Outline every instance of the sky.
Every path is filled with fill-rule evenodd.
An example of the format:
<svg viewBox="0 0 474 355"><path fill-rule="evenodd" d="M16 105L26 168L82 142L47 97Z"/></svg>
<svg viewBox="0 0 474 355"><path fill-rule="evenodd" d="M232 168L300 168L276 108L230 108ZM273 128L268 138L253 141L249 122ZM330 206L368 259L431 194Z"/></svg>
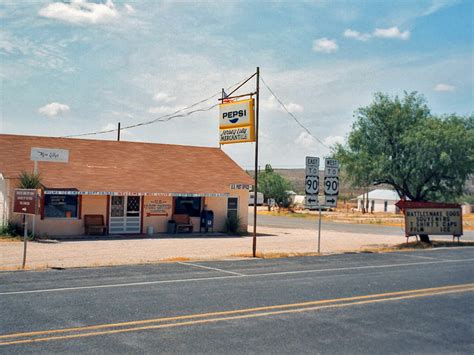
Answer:
<svg viewBox="0 0 474 355"><path fill-rule="evenodd" d="M180 110L184 113L197 109L206 109L218 103L222 87L228 89L252 75L260 66L260 105L259 166L269 164L277 168L303 168L306 155L328 157L332 144L344 142L354 122L354 111L370 104L376 92L402 96L404 91L424 94L433 115L454 114L467 115L473 112L473 46L474 1L448 0L336 1L123 1L119 0L23 1L0 0L0 133L63 137L112 129L120 122L122 127L150 121ZM209 110L122 131L121 140L218 147L218 107ZM255 143L242 143L222 146L223 150L245 169L253 169ZM81 137L88 139L116 139L116 132ZM270 92L268 86L311 135L288 114ZM243 94L255 91L256 81L252 80L237 93Z"/></svg>

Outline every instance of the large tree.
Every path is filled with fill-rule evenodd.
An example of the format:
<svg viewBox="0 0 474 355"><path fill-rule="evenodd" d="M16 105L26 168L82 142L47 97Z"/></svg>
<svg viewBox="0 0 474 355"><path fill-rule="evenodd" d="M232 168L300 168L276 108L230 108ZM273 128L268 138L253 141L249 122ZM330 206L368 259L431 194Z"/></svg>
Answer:
<svg viewBox="0 0 474 355"><path fill-rule="evenodd" d="M287 191L292 189L291 183L279 174L275 172L272 168L270 164L265 165L265 171L258 174L258 191L263 193L263 194L266 199L270 198L274 199L280 205L284 205L287 203L288 195Z"/></svg>
<svg viewBox="0 0 474 355"><path fill-rule="evenodd" d="M336 155L341 161L343 167L355 182L367 182L374 185L387 184L392 186L398 193L400 197L406 197L413 201L449 201L461 195L467 176L474 173L474 116L464 117L453 115L439 117L431 114L424 97L415 92L405 93L403 98L393 97L380 93L375 94L374 100L369 106L358 109L355 114L356 120L348 137L346 145L337 145L334 150Z"/></svg>

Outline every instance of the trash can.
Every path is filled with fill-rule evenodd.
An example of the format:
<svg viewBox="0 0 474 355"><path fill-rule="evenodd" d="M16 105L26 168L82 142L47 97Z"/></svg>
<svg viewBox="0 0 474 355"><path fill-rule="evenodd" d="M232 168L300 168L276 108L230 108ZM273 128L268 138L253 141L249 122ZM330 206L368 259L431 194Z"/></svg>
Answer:
<svg viewBox="0 0 474 355"><path fill-rule="evenodd" d="M147 235L149 236L153 236L154 232L154 230L153 226L148 226L147 229Z"/></svg>
<svg viewBox="0 0 474 355"><path fill-rule="evenodd" d="M175 234L176 232L176 222L173 220L169 220L167 226L167 233L170 234Z"/></svg>

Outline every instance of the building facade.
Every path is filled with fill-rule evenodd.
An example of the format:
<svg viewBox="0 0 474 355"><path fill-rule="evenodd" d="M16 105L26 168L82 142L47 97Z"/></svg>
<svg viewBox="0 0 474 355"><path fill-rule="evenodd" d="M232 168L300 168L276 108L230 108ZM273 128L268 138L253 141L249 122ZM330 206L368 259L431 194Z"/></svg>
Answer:
<svg viewBox="0 0 474 355"><path fill-rule="evenodd" d="M177 214L188 216L196 232L200 229L200 217L203 210L212 210L214 214L214 231L223 231L228 216L239 216L243 228L247 226L248 189L252 183L251 178L219 148L128 142L8 135L0 135L0 213L0 223L18 220L20 216L13 213L13 197L21 171L32 172L36 169L41 178L40 202L35 220L36 235L63 236L84 234L84 215L102 215L109 234L144 234L148 231L166 232L168 223ZM68 162L42 161L31 161L32 148L53 150L58 149L68 152Z"/></svg>

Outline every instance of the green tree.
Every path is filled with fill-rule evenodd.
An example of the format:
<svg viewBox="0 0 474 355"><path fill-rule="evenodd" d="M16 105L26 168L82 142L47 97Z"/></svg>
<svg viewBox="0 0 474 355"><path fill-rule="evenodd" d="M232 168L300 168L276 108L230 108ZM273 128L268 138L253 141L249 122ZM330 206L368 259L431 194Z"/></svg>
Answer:
<svg viewBox="0 0 474 355"><path fill-rule="evenodd" d="M338 145L333 148L335 154L354 183L369 183L373 185L386 184L391 185L398 193L400 197L406 197L413 201L450 201L462 195L464 184L468 175L474 173L474 116L462 117L454 114L440 117L432 115L423 97L415 92L405 93L402 99L397 96L393 97L380 93L375 94L373 103L368 106L358 109L355 114L356 120L348 137L346 145Z"/></svg>
<svg viewBox="0 0 474 355"><path fill-rule="evenodd" d="M258 180L258 192L262 192L266 199L270 198L274 199L280 205L284 205L287 203L288 197L287 191L292 190L292 186L291 183L279 174L274 171L270 164L265 165L265 172L259 173Z"/></svg>

